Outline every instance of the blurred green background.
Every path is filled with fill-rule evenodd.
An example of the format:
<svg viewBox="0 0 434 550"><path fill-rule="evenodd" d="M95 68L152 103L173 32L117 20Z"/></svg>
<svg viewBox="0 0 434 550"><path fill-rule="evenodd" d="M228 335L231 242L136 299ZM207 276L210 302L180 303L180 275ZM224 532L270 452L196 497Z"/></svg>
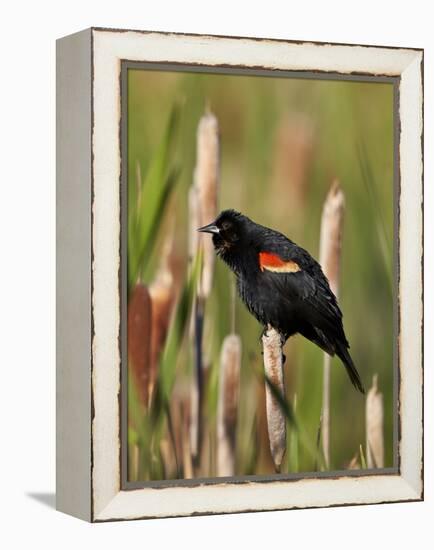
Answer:
<svg viewBox="0 0 434 550"><path fill-rule="evenodd" d="M218 118L221 152L220 209L234 208L262 224L281 231L318 258L322 206L331 183L338 178L346 200L341 270L340 303L353 359L368 390L375 372L379 377L379 388L384 397L385 466L393 466L393 150L393 85L388 83L359 82L159 71L128 69L128 186L136 185L137 173L146 174L159 150L172 110L176 107L179 116L172 128L169 163L179 171L161 223L154 235L143 271L144 284L150 284L155 274L164 237L175 226L177 252L184 277L187 271L188 241L188 191L192 183L195 163L197 124L207 108ZM272 473L266 441L255 434L265 410L254 369L261 365L260 326L236 298L236 331L241 337L243 348L237 434L237 475ZM286 393L291 403L297 395L297 419L306 439L315 447L321 410L323 353L313 344L296 335L286 346ZM330 469L344 469L365 442L364 399L352 386L339 360L332 359ZM210 361L210 373L206 396L207 431L215 435L219 356L223 338L230 332L230 275L226 266L217 260L213 290L206 309L204 339L204 349ZM172 399L184 392L192 372L188 337L182 336L178 350ZM300 443L297 470L312 471L314 466L311 453ZM137 437L137 425L129 431L130 456L134 445L146 445L146 439ZM158 468L141 476L149 479L175 475ZM130 417L139 417L132 401L128 404ZM209 476L214 474L211 461Z"/></svg>

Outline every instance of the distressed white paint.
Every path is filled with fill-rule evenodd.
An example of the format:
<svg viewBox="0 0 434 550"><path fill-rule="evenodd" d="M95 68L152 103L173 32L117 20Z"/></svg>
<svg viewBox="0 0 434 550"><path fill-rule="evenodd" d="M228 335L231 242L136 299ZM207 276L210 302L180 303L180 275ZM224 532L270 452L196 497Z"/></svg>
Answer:
<svg viewBox="0 0 434 550"><path fill-rule="evenodd" d="M118 273L119 268L120 218L119 188L120 182L119 122L120 118L120 88L119 79L120 61L104 47L99 47L97 32L94 36L95 43L94 54L94 84L93 88L94 108L93 148L94 160L93 166L94 188L93 221L93 247L94 251L93 272L93 314L94 318L93 359L93 374L92 383L95 414L93 424L93 448L94 452L93 483L94 513L97 515L119 490L119 442L118 393L120 389L120 357L118 339L120 323Z"/></svg>
<svg viewBox="0 0 434 550"><path fill-rule="evenodd" d="M273 69L292 70L332 71L345 73L360 72L370 74L400 75L414 59L414 51L402 49L390 49L375 47L324 45L309 43L300 44L276 41L227 38L218 38L210 36L167 35L156 33L94 31L95 43L95 52L104 53L106 60L125 59L137 61L193 63L212 65L248 65Z"/></svg>
<svg viewBox="0 0 434 550"><path fill-rule="evenodd" d="M251 483L240 485L206 485L188 488L175 487L162 489L143 489L131 491L122 491L116 495L98 515L97 520L105 520L121 518L130 519L137 517L159 517L211 512L215 513L234 512L242 510L275 510L289 508L327 506L331 504L364 503L391 501L398 501L404 499L417 499L420 495L400 476L371 476L365 477L330 479L305 479L295 482Z"/></svg>
<svg viewBox="0 0 434 550"><path fill-rule="evenodd" d="M401 138L400 143L401 192L400 205L400 287L401 311L400 364L401 386L400 396L402 425L401 458L401 471L404 478L418 493L422 492L421 470L422 450L422 386L423 382L422 361L422 328L423 308L421 299L422 293L422 199L422 147L421 138L423 129L422 110L422 77L421 73L422 53L416 52L412 61L402 74L400 89Z"/></svg>
<svg viewBox="0 0 434 550"><path fill-rule="evenodd" d="M94 292L93 389L95 412L93 427L93 491L94 519L100 520L213 512L322 506L333 504L381 502L420 498L422 490L421 474L422 442L421 292L422 218L421 206L422 190L421 134L422 124L421 52L370 47L304 44L224 38L94 30L94 181L93 270ZM305 479L298 481L198 486L193 488L173 488L120 491L119 432L118 403L120 360L118 344L119 322L119 204L120 158L118 125L120 116L119 80L121 59L158 62L167 61L190 63L258 66L286 70L318 70L347 73L358 72L373 74L402 75L400 94L401 129L400 159L401 165L401 274L401 336L400 340L401 372L402 439L400 448L402 475L373 476L337 479Z"/></svg>

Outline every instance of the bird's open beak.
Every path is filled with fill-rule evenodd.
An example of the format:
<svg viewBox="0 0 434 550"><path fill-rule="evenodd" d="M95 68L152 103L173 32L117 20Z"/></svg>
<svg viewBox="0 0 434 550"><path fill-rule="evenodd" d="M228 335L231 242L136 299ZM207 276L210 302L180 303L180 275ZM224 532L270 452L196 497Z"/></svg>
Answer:
<svg viewBox="0 0 434 550"><path fill-rule="evenodd" d="M196 231L203 232L214 234L219 234L220 230L219 229L214 223L211 223L198 229Z"/></svg>

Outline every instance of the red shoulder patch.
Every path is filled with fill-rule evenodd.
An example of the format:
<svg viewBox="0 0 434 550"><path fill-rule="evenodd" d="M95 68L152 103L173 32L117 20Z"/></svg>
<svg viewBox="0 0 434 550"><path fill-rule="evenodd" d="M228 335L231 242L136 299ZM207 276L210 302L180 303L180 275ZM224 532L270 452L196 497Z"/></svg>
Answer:
<svg viewBox="0 0 434 550"><path fill-rule="evenodd" d="M299 265L295 262L291 260L285 261L277 254L269 252L259 252L259 266L262 271L266 270L274 272L289 273L294 273L300 271Z"/></svg>

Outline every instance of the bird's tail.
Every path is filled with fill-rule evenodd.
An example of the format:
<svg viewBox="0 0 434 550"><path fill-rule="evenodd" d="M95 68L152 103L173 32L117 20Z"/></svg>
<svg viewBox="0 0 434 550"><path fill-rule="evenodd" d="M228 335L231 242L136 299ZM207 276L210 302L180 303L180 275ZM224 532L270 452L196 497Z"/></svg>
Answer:
<svg viewBox="0 0 434 550"><path fill-rule="evenodd" d="M353 385L363 394L365 394L365 390L359 374L346 347L340 345L336 351L336 353L343 363L345 367L349 377Z"/></svg>

